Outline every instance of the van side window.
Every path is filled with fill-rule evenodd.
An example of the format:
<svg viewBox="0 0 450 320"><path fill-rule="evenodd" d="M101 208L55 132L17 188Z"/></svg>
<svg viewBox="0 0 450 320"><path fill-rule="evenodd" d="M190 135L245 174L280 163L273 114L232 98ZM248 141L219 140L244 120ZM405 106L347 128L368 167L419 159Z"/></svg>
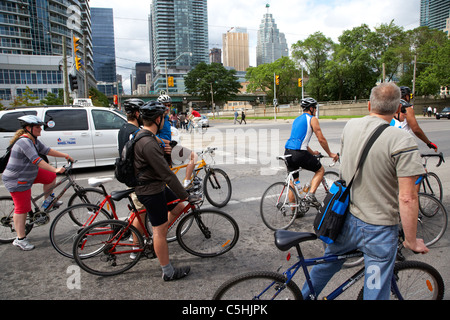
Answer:
<svg viewBox="0 0 450 320"><path fill-rule="evenodd" d="M46 113L44 122L46 123L46 126L44 127L45 131L80 131L89 129L88 122L87 114L86 110L81 109L75 110L68 109L68 110L59 109L57 110L48 110Z"/></svg>
<svg viewBox="0 0 450 320"><path fill-rule="evenodd" d="M107 130L120 129L122 126L126 121L122 118L116 114L108 110L92 110L92 114L95 128L97 130Z"/></svg>
<svg viewBox="0 0 450 320"><path fill-rule="evenodd" d="M18 120L17 119L22 116L27 115L37 115L37 111L17 111L19 112L14 112L6 113L1 117L0 122L0 132L15 132L20 128L20 124Z"/></svg>

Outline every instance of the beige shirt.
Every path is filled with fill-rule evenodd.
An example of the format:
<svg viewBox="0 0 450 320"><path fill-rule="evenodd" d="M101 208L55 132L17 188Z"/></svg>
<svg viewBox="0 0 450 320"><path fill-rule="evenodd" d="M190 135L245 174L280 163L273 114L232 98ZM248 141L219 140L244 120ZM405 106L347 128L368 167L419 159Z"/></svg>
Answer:
<svg viewBox="0 0 450 320"><path fill-rule="evenodd" d="M403 177L417 176L425 173L416 141L408 132L394 127L388 127L379 137L370 150L363 167L356 176L351 189L351 197L350 212L358 218L367 223L377 225L394 225L399 223L398 178ZM374 116L367 116L361 119L350 120L344 128L341 140L341 176L348 184L355 172L365 144L377 127L388 122Z"/></svg>

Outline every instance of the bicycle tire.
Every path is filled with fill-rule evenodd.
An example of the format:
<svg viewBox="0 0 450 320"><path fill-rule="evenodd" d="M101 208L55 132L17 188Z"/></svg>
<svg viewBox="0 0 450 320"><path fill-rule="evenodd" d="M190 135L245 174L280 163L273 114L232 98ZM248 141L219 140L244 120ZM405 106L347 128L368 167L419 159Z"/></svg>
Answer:
<svg viewBox="0 0 450 320"><path fill-rule="evenodd" d="M391 299L404 300L442 300L445 292L444 282L441 275L435 268L428 264L416 261L405 261L401 262L397 262L394 268L393 283L391 287ZM363 299L364 286L358 294L358 301Z"/></svg>
<svg viewBox="0 0 450 320"><path fill-rule="evenodd" d="M419 193L419 212L417 230L417 237L423 239L426 246L430 246L434 244L442 237L446 230L448 221L448 215L446 210L441 201L434 197L428 194Z"/></svg>
<svg viewBox="0 0 450 320"><path fill-rule="evenodd" d="M67 208L77 204L86 203L98 205L102 203L106 196L101 189L93 188L81 188L80 186L80 190L75 192L70 198L68 202ZM115 205L114 201L110 198L110 203L107 203L106 202L106 207L103 208L108 211L111 215L111 211L115 209ZM112 208L108 207L111 202Z"/></svg>
<svg viewBox="0 0 450 320"><path fill-rule="evenodd" d="M4 196L0 198L0 243L12 243L17 236L13 220L14 210L14 204L13 200L11 196ZM25 231L27 236L30 233L34 225L30 223L26 223ZM30 217L28 213L25 221L30 222Z"/></svg>
<svg viewBox="0 0 450 320"><path fill-rule="evenodd" d="M62 211L53 219L49 232L50 241L55 250L62 255L69 258L73 258L73 245L78 235L83 228L95 222L104 220L113 219L109 212L93 204L78 204L67 208ZM95 214L99 213L94 220L91 220Z"/></svg>
<svg viewBox="0 0 450 320"><path fill-rule="evenodd" d="M232 193L232 188L231 181L226 172L221 169L217 168L210 168L207 172L203 180L203 191L206 198L210 204L218 208L222 208L230 201Z"/></svg>
<svg viewBox="0 0 450 320"><path fill-rule="evenodd" d="M285 300L304 300L300 288L292 281L286 282L286 277L283 275L278 273L267 271L254 271L237 276L223 283L216 291L213 296L213 300L272 300L276 299Z"/></svg>
<svg viewBox="0 0 450 320"><path fill-rule="evenodd" d="M435 197L439 200L442 201L443 197L443 189L441 181L437 175L438 174L436 174L432 172L428 172L423 180L420 184L420 187L419 192L429 194Z"/></svg>
<svg viewBox="0 0 450 320"><path fill-rule="evenodd" d="M288 189L286 184L283 182L276 182L267 188L261 199L260 206L260 215L265 225L270 229L274 231L281 229L287 229L292 225L296 218L298 210L298 204L300 203L297 194L291 185ZM295 198L295 203L291 203L287 205L280 203L280 200L284 201L286 197L286 189L291 191Z"/></svg>
<svg viewBox="0 0 450 320"><path fill-rule="evenodd" d="M144 246L144 240L142 236L136 228L126 222L118 220L106 220L97 222L82 230L75 241L73 248L73 256L78 266L86 272L99 276L113 276L124 272L130 269L138 262L142 255ZM139 242L136 245L129 242L131 236ZM134 259L130 258L131 251L136 254ZM135 246L139 249L131 249Z"/></svg>
<svg viewBox="0 0 450 320"><path fill-rule="evenodd" d="M239 238L239 228L235 220L229 215L221 211L213 209L199 209L191 212L187 215L178 223L177 230L177 240L179 244L184 250L193 255L205 258L210 257L215 257L224 254L233 248L236 244ZM186 230L185 226L191 223L190 228Z"/></svg>

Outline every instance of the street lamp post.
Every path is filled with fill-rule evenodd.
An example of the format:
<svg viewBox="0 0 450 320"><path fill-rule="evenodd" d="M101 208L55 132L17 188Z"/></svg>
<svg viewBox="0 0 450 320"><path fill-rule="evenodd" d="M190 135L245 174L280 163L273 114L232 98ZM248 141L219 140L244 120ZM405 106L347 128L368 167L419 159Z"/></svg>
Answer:
<svg viewBox="0 0 450 320"><path fill-rule="evenodd" d="M166 90L167 95L169 91L168 88L168 73L167 62L171 63L175 62L184 55L187 55L192 56L192 53L190 52L183 52L185 53L181 53L176 59L169 61L168 62L166 58L165 61L165 72Z"/></svg>

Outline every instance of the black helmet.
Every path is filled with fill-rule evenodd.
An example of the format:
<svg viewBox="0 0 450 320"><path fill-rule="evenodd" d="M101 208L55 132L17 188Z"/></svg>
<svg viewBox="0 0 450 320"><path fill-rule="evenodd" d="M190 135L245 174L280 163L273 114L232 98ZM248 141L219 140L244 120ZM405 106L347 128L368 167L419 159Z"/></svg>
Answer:
<svg viewBox="0 0 450 320"><path fill-rule="evenodd" d="M166 107L161 103L157 101L150 101L141 106L140 111L143 119L152 121L156 119L159 116L163 115L165 111Z"/></svg>
<svg viewBox="0 0 450 320"><path fill-rule="evenodd" d="M409 96L411 93L412 92L410 88L405 86L401 86L400 88L401 92L401 96L402 98L406 96Z"/></svg>
<svg viewBox="0 0 450 320"><path fill-rule="evenodd" d="M26 115L18 118L19 121L22 128L24 128L27 126L40 126L44 125L44 122L38 117L34 115Z"/></svg>
<svg viewBox="0 0 450 320"><path fill-rule="evenodd" d="M311 107L317 108L317 101L315 99L311 98L305 98L307 99L303 99L301 103L301 108L302 106L303 110L309 109Z"/></svg>
<svg viewBox="0 0 450 320"><path fill-rule="evenodd" d="M140 107L144 105L145 103L143 100L135 98L131 98L133 99L127 99L123 104L125 111L127 114L132 113L138 111L140 111Z"/></svg>

